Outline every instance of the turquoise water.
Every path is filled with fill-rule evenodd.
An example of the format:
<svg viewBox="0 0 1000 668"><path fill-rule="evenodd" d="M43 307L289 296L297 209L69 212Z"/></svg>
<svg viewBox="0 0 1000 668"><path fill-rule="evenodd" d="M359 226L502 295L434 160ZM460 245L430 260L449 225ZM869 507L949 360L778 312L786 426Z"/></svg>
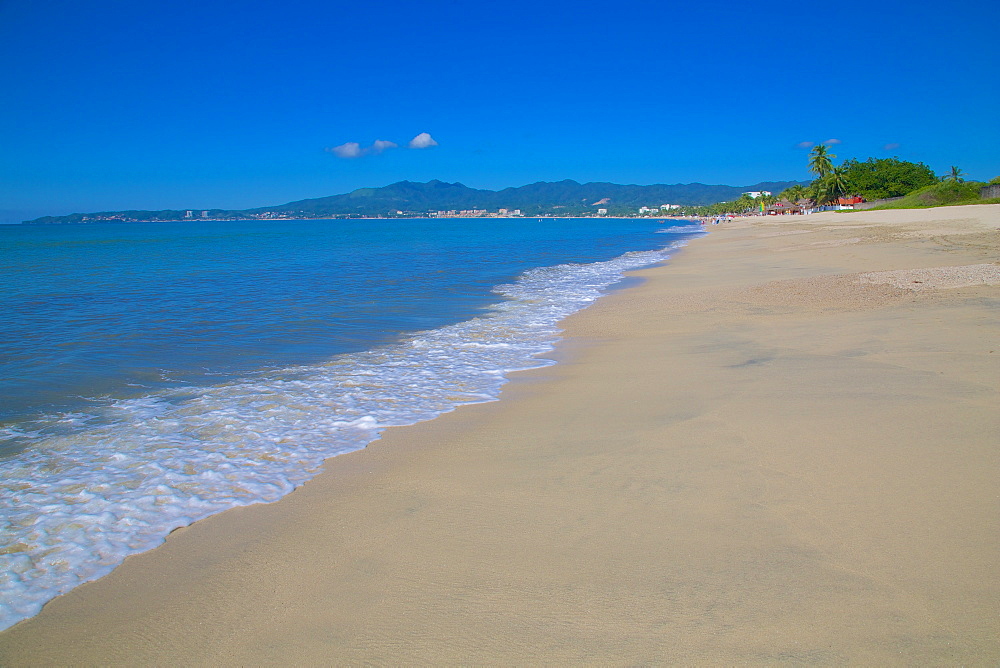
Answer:
<svg viewBox="0 0 1000 668"><path fill-rule="evenodd" d="M670 227L652 220L567 219L450 219L414 220L224 222L66 226L0 226L0 313L0 629L36 612L47 599L112 570L126 555L154 547L172 529L233 506L276 500L316 473L324 458L363 447L384 428L429 419L464 403L495 400L508 372L549 363L540 358L558 338L558 320L588 304L621 279L624 271L664 260L682 241L702 232L695 226Z"/></svg>

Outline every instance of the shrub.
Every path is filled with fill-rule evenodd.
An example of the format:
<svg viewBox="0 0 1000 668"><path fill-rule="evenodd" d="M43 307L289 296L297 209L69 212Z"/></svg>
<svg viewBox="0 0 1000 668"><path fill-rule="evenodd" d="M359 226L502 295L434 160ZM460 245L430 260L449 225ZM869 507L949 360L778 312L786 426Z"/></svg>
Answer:
<svg viewBox="0 0 1000 668"><path fill-rule="evenodd" d="M959 182L949 181L920 190L916 195L918 199L930 206L952 204L966 200L980 200L979 189L981 184L974 182Z"/></svg>
<svg viewBox="0 0 1000 668"><path fill-rule="evenodd" d="M844 177L847 193L861 196L868 200L903 196L919 188L937 183L938 179L926 164L903 161L894 157L885 159L870 158L866 161L848 160L844 163Z"/></svg>
<svg viewBox="0 0 1000 668"><path fill-rule="evenodd" d="M960 204L974 204L985 203L980 197L979 190L982 184L977 182L959 182L949 181L942 182L915 190L901 199L875 208L880 209L893 209L922 208Z"/></svg>

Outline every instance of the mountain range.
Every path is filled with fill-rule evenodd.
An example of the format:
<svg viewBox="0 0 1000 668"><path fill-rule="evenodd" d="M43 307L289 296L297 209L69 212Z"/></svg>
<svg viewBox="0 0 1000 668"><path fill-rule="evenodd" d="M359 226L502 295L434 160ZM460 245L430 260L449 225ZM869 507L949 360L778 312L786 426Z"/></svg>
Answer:
<svg viewBox="0 0 1000 668"><path fill-rule="evenodd" d="M609 215L634 214L640 206L658 207L664 204L688 205L704 205L736 199L743 192L764 190L777 193L795 184L808 185L808 181L765 182L744 186L710 185L698 183L683 184L625 185L601 182L579 183L575 181L541 182L497 191L471 188L461 184L433 180L426 183L403 181L376 188L361 188L345 194L295 201L281 205L240 210L209 209L203 210L120 211L43 217L23 222L32 224L82 223L108 221L164 221L197 218L224 219L368 217L379 216L419 215L437 211L520 209L523 215L570 215L596 212L598 207L606 209Z"/></svg>

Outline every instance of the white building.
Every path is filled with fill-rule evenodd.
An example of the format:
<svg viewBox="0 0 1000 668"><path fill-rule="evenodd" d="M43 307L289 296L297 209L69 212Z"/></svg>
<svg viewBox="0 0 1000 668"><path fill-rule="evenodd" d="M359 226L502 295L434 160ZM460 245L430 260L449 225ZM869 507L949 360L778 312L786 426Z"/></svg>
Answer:
<svg viewBox="0 0 1000 668"><path fill-rule="evenodd" d="M754 199L755 199L762 195L769 196L773 194L769 191L747 191L749 192L741 193L749 196Z"/></svg>

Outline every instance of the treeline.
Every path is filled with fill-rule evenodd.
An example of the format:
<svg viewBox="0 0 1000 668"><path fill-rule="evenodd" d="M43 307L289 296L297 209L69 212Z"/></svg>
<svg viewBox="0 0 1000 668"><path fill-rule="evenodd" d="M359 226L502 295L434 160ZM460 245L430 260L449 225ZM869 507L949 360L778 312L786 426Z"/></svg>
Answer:
<svg viewBox="0 0 1000 668"><path fill-rule="evenodd" d="M948 174L937 176L925 163L904 161L896 157L882 159L870 158L866 160L848 159L838 166L833 165L834 156L825 144L814 147L810 155L809 170L817 176L809 185L793 185L774 195L761 195L755 198L745 194L734 200L701 207L686 207L680 212L686 215L713 216L727 214L743 214L758 211L778 201L813 206L835 203L841 198L859 197L867 201L895 198L904 198L890 206L907 208L981 202L979 190L985 183L965 180L961 169L953 166ZM1000 176L989 183L1000 183Z"/></svg>

